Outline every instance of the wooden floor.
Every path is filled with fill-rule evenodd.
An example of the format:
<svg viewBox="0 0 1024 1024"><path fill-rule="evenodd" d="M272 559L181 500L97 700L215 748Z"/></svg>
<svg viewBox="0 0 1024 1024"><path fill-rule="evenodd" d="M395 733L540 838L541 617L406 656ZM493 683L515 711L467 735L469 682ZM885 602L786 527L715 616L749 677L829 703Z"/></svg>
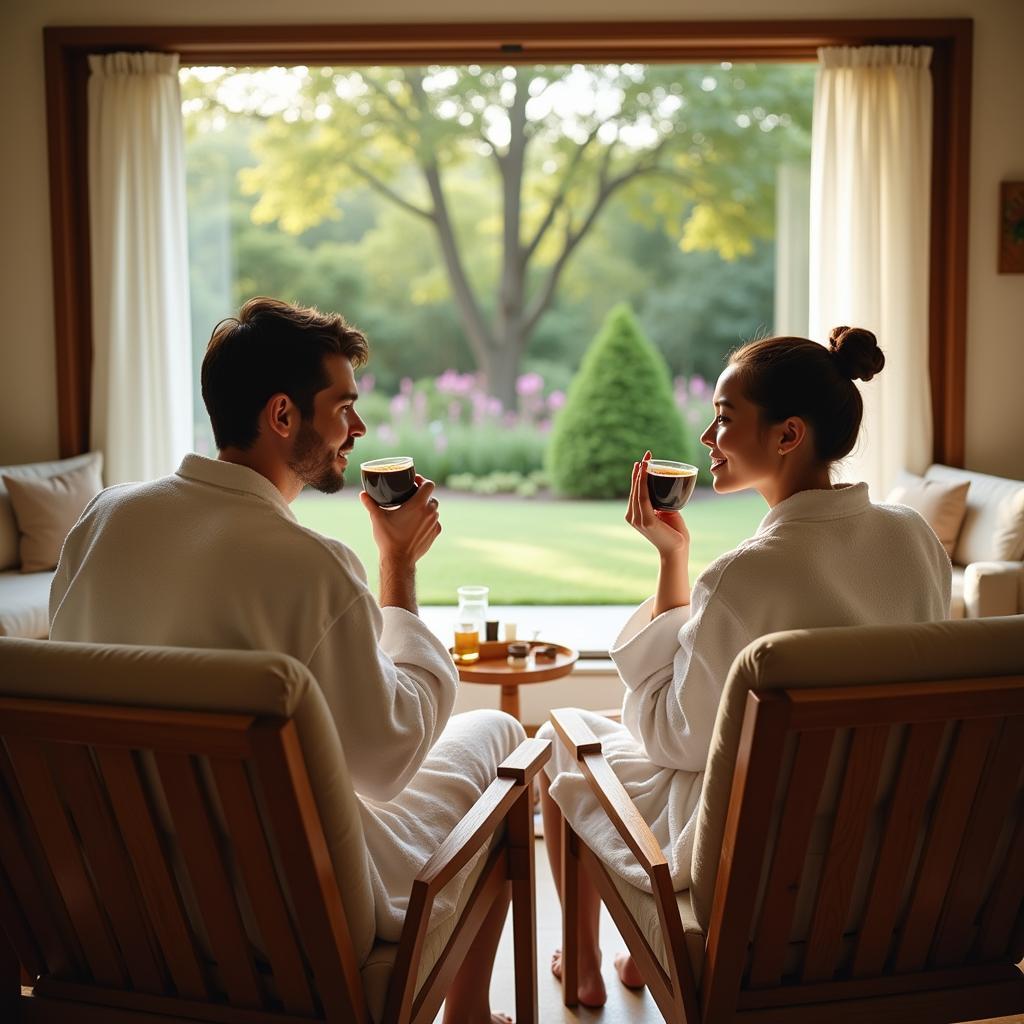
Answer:
<svg viewBox="0 0 1024 1024"><path fill-rule="evenodd" d="M616 980L610 959L625 946L606 911L602 911L602 946L607 965L604 974L609 996L608 1003L602 1011L595 1011L580 1007L571 1011L562 1006L560 985L550 973L549 964L552 951L561 945L559 906L542 840L538 839L536 848L539 970L539 1019L544 1024L576 1024L580 1022L600 1022L604 1024L659 1024L663 1020L652 998L646 992L636 993L626 989ZM492 1011L514 1015L514 996L512 964L511 923L506 925L498 953L491 989ZM986 1024L1024 1024L1024 1015L989 1020Z"/></svg>

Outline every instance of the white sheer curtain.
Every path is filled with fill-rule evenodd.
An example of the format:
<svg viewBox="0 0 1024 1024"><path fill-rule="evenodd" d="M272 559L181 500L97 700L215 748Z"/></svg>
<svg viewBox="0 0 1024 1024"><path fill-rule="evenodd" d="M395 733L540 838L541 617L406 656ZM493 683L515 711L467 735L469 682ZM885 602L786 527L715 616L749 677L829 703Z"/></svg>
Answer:
<svg viewBox="0 0 1024 1024"><path fill-rule="evenodd" d="M88 138L93 320L92 447L104 450L107 482L150 479L172 471L192 445L191 342L184 151L177 55L149 53L117 53L89 57Z"/></svg>
<svg viewBox="0 0 1024 1024"><path fill-rule="evenodd" d="M825 340L836 325L860 326L875 331L887 359L883 373L861 387L865 407L864 428L859 445L842 470L845 480L866 480L876 501L883 499L899 470L922 471L931 460L932 440L928 348L929 227L932 115L931 48L925 47L821 48L814 103L811 173L810 337Z"/></svg>

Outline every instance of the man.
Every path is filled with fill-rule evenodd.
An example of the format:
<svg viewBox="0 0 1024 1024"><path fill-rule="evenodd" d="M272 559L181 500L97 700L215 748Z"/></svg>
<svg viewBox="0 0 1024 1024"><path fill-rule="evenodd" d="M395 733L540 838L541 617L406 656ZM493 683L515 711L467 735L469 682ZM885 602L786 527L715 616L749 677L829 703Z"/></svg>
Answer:
<svg viewBox="0 0 1024 1024"><path fill-rule="evenodd" d="M525 737L519 722L497 712L473 712L450 720L458 678L446 650L417 617L415 568L441 531L433 483L419 476L417 494L397 510L381 510L362 492L380 557L380 606L367 588L364 568L348 546L298 525L289 506L307 484L327 494L339 491L355 443L367 431L355 408L358 393L353 371L368 359L367 339L340 317L257 297L213 331L202 366L202 390L219 454L216 460L188 454L175 474L149 483L112 486L94 499L64 545L50 595L51 638L60 640L281 651L305 663L319 682L335 722L362 810L370 857L378 936L397 942L413 877L494 776L496 765ZM447 1021L490 1021L487 987L506 908L499 905L485 924L446 1000Z"/></svg>

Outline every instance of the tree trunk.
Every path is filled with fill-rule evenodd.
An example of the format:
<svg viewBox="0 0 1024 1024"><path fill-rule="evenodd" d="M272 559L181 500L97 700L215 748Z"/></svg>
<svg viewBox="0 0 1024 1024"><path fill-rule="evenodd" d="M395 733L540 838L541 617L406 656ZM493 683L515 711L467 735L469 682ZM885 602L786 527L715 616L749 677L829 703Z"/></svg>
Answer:
<svg viewBox="0 0 1024 1024"><path fill-rule="evenodd" d="M516 383L528 339L524 337L506 337L498 345L488 346L485 352L484 363L481 368L486 376L489 393L501 401L503 408L508 411L515 411L518 406Z"/></svg>
<svg viewBox="0 0 1024 1024"><path fill-rule="evenodd" d="M490 393L499 399L507 411L517 408L515 385L528 338L523 329L526 260L521 238L522 189L527 141L525 108L529 95L530 74L520 67L516 72L516 94L507 110L510 128L510 137L507 150L498 160L502 183L503 221L501 272L495 314L485 371Z"/></svg>

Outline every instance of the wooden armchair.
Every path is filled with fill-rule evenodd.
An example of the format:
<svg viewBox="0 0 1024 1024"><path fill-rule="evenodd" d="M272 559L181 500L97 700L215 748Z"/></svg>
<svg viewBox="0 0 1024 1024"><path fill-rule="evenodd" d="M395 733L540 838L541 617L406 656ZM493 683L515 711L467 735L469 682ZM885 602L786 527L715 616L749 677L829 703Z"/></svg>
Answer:
<svg viewBox="0 0 1024 1024"><path fill-rule="evenodd" d="M515 938L517 1020L537 1020L532 780L551 752L546 741L527 740L498 768L496 778L421 871L413 886L400 942L378 942L359 810L334 726L315 680L297 660L268 653L86 645L3 639L0 646L0 957L3 967L0 1019L78 1024L207 1021L223 1024L297 1024L301 1022L430 1022L489 909L511 889ZM435 897L479 854L452 915L432 924Z"/></svg>
<svg viewBox="0 0 1024 1024"><path fill-rule="evenodd" d="M688 892L673 892L667 865L657 842L602 755L600 743L571 709L554 711L552 718L561 741L574 753L593 791L650 879L650 893L634 887L616 875L566 826L563 842L564 993L566 1005L574 1005L577 984L576 891L578 872L585 870L599 891L666 1020L690 1024L744 1021L784 1024L824 1021L954 1022L1024 1012L1024 857L1024 616L899 627L828 629L773 634L749 646L734 662L721 703L705 776Z"/></svg>

